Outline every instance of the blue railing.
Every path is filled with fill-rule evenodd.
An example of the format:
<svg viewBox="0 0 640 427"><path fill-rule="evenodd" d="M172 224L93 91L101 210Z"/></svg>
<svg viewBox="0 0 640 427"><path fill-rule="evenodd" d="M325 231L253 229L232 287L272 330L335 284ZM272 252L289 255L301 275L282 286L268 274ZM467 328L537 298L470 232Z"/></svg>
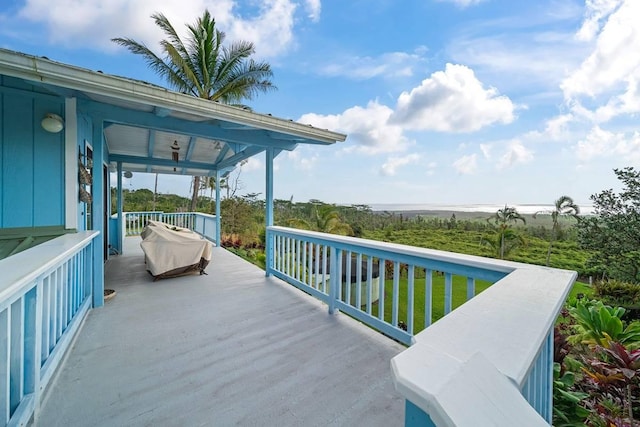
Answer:
<svg viewBox="0 0 640 427"><path fill-rule="evenodd" d="M99 232L80 232L62 236L0 261L0 425L26 425L40 404L42 395L92 304L94 241Z"/></svg>
<svg viewBox="0 0 640 427"><path fill-rule="evenodd" d="M443 315L449 314L455 306L452 292L454 284L465 283L467 300L476 296L476 280L492 283L507 275L514 268L504 263L496 264L480 258L467 260L466 264L451 262L445 252L432 251L428 254L422 249L413 247L281 227L268 227L267 238L273 245L273 257L267 264L267 274L272 274L313 295L328 304L330 311L340 310L406 344L411 344L414 333L428 327L435 319L434 306L441 306ZM441 282L444 292L443 300L439 302L432 300L436 282ZM415 297L418 285L424 288L425 301L420 303ZM424 319L422 324L415 324L417 318Z"/></svg>
<svg viewBox="0 0 640 427"><path fill-rule="evenodd" d="M576 277L574 272L380 242L279 227L267 227L267 272L303 290L325 302L330 312L342 311L370 326L412 347L391 360L396 387L407 399L406 425L516 425L509 422L522 420L550 425L552 397L553 324ZM460 405L461 395L494 410L480 411L488 415L484 421L476 415L470 402ZM465 286L467 303L458 307L453 298L453 286ZM443 284L443 301L434 301L436 279ZM444 317L433 324L435 303L443 305ZM481 280L495 283L481 293L476 292L476 283ZM424 287L424 299L415 299L417 286ZM419 312L424 314L424 324L414 324ZM488 381L494 390L477 388ZM442 384L452 378L457 380L450 384Z"/></svg>
<svg viewBox="0 0 640 427"><path fill-rule="evenodd" d="M217 238L218 224L216 216L197 212L171 213L167 213L159 211L151 212L127 212L123 214L124 222L124 229L125 236L132 236L139 235L149 220L160 221L178 227L187 228L197 232L212 242L217 243Z"/></svg>

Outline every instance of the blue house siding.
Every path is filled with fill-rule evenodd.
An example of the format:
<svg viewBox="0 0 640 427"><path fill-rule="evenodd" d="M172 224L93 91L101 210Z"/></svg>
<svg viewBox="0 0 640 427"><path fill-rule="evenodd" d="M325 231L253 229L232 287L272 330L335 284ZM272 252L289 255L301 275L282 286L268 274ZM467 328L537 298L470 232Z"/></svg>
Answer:
<svg viewBox="0 0 640 427"><path fill-rule="evenodd" d="M16 80L4 77L1 81L0 92L0 228L64 225L64 132L53 134L47 132L39 125L46 112L64 116L64 98L38 93Z"/></svg>

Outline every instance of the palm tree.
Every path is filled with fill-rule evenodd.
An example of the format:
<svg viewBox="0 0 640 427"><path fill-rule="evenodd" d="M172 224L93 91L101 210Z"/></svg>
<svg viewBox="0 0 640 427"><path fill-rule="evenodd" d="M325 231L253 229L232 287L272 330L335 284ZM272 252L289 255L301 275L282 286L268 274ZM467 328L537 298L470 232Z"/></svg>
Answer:
<svg viewBox="0 0 640 427"><path fill-rule="evenodd" d="M512 229L508 228L501 232L500 232L491 238L483 237L481 238L480 243L491 248L493 255L502 259L509 256L511 252L520 246L526 244L522 236Z"/></svg>
<svg viewBox="0 0 640 427"><path fill-rule="evenodd" d="M321 205L320 207L314 206L312 217L309 221L299 218L293 218L288 220L288 225L292 227L308 230L313 230L333 234L349 236L355 235L350 225L342 220L338 212L333 205Z"/></svg>
<svg viewBox="0 0 640 427"><path fill-rule="evenodd" d="M579 206L575 203L571 197L564 195L554 201L554 205L553 210L539 211L534 213L533 217L536 218L538 214L542 213L545 214L550 214L552 219L552 233L549 244L546 259L546 265L549 266L553 243L559 238L559 234L561 227L559 220L562 217L567 217L577 219L580 212Z"/></svg>
<svg viewBox="0 0 640 427"><path fill-rule="evenodd" d="M496 213L486 220L493 223L497 226L497 231L498 231L496 244L499 248L498 254L500 259L504 259L505 255L514 247L507 248L509 241L514 242L522 239L517 239L514 233L511 229L511 224L520 221L524 224L526 224L526 220L522 215L518 213L516 209L505 205L504 209L498 209Z"/></svg>
<svg viewBox="0 0 640 427"><path fill-rule="evenodd" d="M129 38L114 38L112 41L143 57L151 69L164 78L171 87L183 93L210 100L249 108L240 104L243 100L250 100L260 93L275 89L271 81L273 75L270 65L265 62L257 62L250 58L256 52L253 43L244 41L235 42L228 46L223 45L226 35L216 28L214 19L206 9L202 16L197 19L195 25L187 24L188 34L185 42L181 39L167 18L161 13L156 13L151 16L167 37L160 42L163 56L158 56L144 44ZM200 177L194 177L193 193L191 203L191 210L195 211L200 187Z"/></svg>

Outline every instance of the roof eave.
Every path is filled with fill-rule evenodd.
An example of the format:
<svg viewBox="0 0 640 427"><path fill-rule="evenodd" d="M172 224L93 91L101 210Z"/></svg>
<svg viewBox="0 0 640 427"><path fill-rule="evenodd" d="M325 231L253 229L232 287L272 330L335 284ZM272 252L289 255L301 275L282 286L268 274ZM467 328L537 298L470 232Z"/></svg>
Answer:
<svg viewBox="0 0 640 427"><path fill-rule="evenodd" d="M0 72L15 77L123 100L167 108L189 114L194 114L213 119L217 119L287 134L328 144L346 140L346 135L284 119L256 113L239 108L179 93L138 81L93 71L43 58L7 50L0 48Z"/></svg>

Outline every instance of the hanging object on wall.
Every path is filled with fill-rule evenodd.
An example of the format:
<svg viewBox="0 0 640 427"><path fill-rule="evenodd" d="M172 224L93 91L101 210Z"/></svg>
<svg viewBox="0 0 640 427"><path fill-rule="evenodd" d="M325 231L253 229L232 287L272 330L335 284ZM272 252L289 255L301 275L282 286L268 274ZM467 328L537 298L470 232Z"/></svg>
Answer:
<svg viewBox="0 0 640 427"><path fill-rule="evenodd" d="M174 142L171 147L172 151L172 160L176 162L177 165L179 161L179 152L180 148L176 139ZM176 167L173 168L174 172L176 171Z"/></svg>
<svg viewBox="0 0 640 427"><path fill-rule="evenodd" d="M81 202L87 203L87 204L92 202L92 197L90 193L86 191L83 187L80 187L79 190L79 198Z"/></svg>
<svg viewBox="0 0 640 427"><path fill-rule="evenodd" d="M79 179L79 183L83 185L91 185L92 183L92 178L90 173L85 167L80 159L79 158L78 165Z"/></svg>

